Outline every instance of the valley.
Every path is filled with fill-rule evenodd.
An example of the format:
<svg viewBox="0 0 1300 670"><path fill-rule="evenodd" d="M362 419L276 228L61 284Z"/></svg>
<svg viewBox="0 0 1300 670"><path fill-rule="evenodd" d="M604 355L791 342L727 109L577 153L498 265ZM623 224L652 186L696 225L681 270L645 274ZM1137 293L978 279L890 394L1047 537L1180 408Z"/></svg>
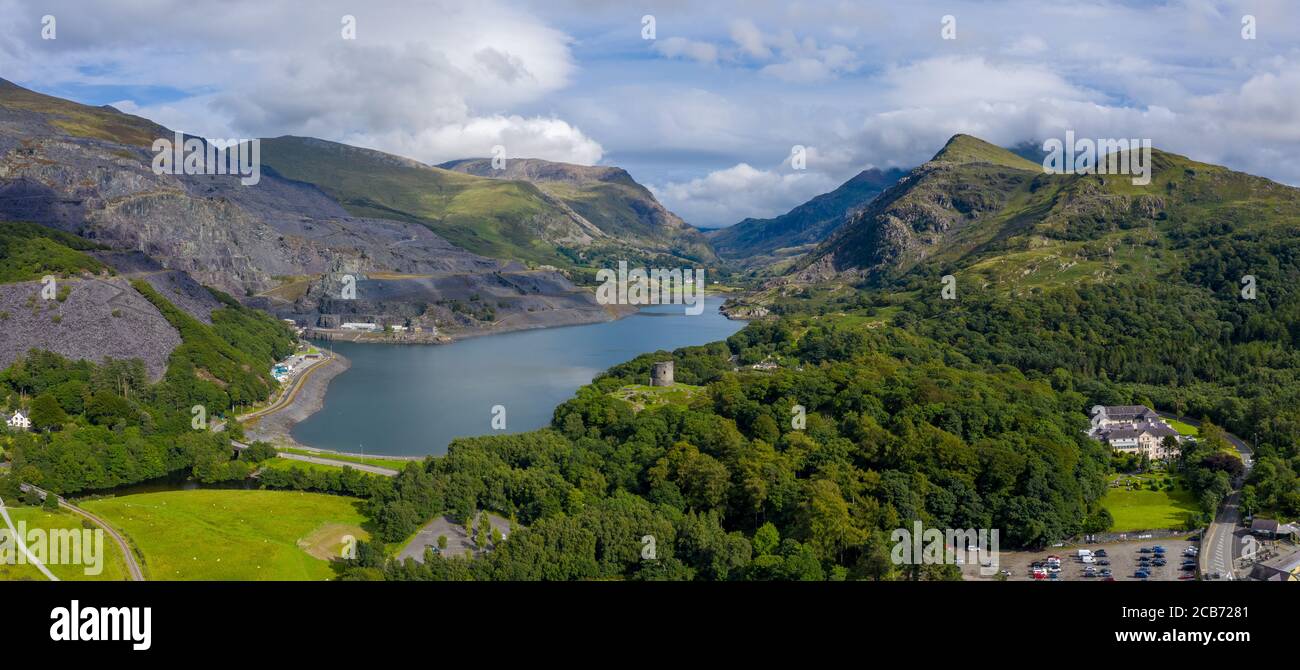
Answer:
<svg viewBox="0 0 1300 670"><path fill-rule="evenodd" d="M622 169L517 158L499 170L486 158L432 164L296 135L263 140L264 173L256 186L240 187L235 176L156 175L145 169L141 133L166 130L115 110L74 106L6 83L0 90L0 293L0 407L31 414L31 426L0 435L11 474L0 485L24 481L76 496L130 538L153 579L463 579L944 580L962 577L955 565L896 565L888 560L890 531L912 520L956 528L997 528L1006 547L1024 551L1104 532L1183 531L1209 526L1222 505L1287 519L1300 514L1295 473L1300 367L1295 355L1300 191L1282 184L1155 149L1149 185L1137 186L1125 175L1057 174L993 144L959 133L912 171L870 169L780 216L704 233L686 224ZM1094 405L1144 405L1203 419L1195 438L1158 471L1086 436L1086 410ZM700 268L724 282L695 316L673 306L608 304L595 289L600 271L619 265ZM509 540L458 539L479 548L467 558L403 562L394 558L427 523L460 524L485 510L511 522ZM284 387L267 371L310 346L326 349L318 365ZM186 558L187 541L218 524L230 551ZM129 487L181 476L197 488L133 493ZM1226 430L1252 438L1257 463L1244 467ZM653 366L671 361L676 371L670 386L650 386ZM664 537L653 563L639 559L644 536ZM358 553L338 553L345 535L357 541ZM1107 487L1127 477L1151 489Z"/></svg>

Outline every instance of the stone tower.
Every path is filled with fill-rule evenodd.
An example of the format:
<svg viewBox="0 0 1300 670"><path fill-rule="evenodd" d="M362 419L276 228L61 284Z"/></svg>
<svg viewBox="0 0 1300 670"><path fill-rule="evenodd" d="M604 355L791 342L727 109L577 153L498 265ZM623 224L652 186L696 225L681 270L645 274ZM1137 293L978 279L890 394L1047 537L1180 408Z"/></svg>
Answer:
<svg viewBox="0 0 1300 670"><path fill-rule="evenodd" d="M651 386L670 386L674 384L674 365L673 361L655 362L651 372Z"/></svg>

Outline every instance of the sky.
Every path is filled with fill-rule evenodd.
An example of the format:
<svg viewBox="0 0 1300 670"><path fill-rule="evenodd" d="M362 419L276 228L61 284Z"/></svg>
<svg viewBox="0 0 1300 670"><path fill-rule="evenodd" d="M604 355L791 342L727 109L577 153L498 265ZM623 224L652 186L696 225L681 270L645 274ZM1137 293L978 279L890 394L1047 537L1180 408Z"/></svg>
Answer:
<svg viewBox="0 0 1300 670"><path fill-rule="evenodd" d="M1150 138L1155 147L1298 186L1300 178L1300 3L1283 0L1087 1L866 1L531 0L389 1L0 0L0 77L41 92L139 114L174 129L216 139L306 135L387 151L433 164L458 158L488 156L500 145L507 156L623 167L687 222L709 228L780 214L868 168L911 168L930 158L953 133L968 133L1005 147L1057 137ZM804 147L802 163L790 161L794 147Z"/></svg>

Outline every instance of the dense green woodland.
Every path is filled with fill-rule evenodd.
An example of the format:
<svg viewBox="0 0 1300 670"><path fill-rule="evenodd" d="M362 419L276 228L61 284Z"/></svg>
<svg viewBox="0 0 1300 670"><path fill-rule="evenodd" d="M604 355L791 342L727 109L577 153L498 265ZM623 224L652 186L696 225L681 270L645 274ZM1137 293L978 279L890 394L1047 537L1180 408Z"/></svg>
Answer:
<svg viewBox="0 0 1300 670"><path fill-rule="evenodd" d="M254 459L232 460L231 438L239 436L239 425L231 421L229 432L194 431L192 407L202 405L209 421L225 415L232 407L267 398L275 385L268 372L271 362L293 351L294 335L269 315L240 306L229 296L213 291L225 306L213 312L211 327L174 307L147 284L138 280L132 286L152 302L181 334L183 342L171 355L164 379L151 385L141 361L107 360L99 364L69 360L50 352L33 351L0 374L0 404L11 407L28 404L34 432L17 432L3 438L15 474L23 480L63 494L104 489L189 471L204 483L248 477Z"/></svg>
<svg viewBox="0 0 1300 670"><path fill-rule="evenodd" d="M856 287L807 290L774 303L779 319L754 322L726 342L646 355L609 370L556 410L550 427L530 433L456 440L446 456L411 464L394 479L341 471L265 470L261 482L268 487L321 490L364 497L376 536L343 574L350 579L954 579L956 566L895 566L889 559L889 532L917 521L938 528L998 528L1003 547L1039 547L1077 533L1105 531L1112 519L1100 505L1107 473L1124 461L1084 435L1087 409L1094 404L1145 404L1207 419L1200 442L1174 463L1201 506L1187 526L1203 524L1242 468L1217 425L1253 441L1258 461L1242 497L1245 511L1285 516L1300 515L1300 356L1300 234L1260 233L1228 223L1192 224L1172 216L1160 252L1180 260L1168 276L1121 275L1112 282L1007 291L963 285L960 300L940 301L938 277L962 268L921 266L899 277L871 279ZM272 320L226 298L209 328L173 308L147 286L136 285L183 334L163 382L149 386L135 362L73 363L38 351L0 375L1 388L29 399L41 433L13 438L14 466L23 477L63 492L102 488L188 468L205 481L245 475L268 450L232 462L225 435L190 431L189 406L203 403L213 416L266 396L266 364L291 348L290 336ZM494 510L525 526L480 556L398 563L383 557L438 513L462 522L479 509ZM707 387L687 405L669 404L638 412L611 392L647 379L652 363L672 356L679 382ZM1258 296L1243 300L1239 278L1257 276ZM772 372L737 367L764 360L780 363ZM654 558L644 558L645 536L654 537Z"/></svg>

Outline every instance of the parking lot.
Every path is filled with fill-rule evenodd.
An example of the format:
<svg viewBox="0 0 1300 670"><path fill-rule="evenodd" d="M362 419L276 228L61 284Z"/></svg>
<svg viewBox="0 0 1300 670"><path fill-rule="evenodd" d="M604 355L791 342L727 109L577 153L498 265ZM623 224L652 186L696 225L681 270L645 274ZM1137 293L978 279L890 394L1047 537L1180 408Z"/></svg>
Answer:
<svg viewBox="0 0 1300 670"><path fill-rule="evenodd" d="M1032 565L1037 562L1044 562L1048 556L1060 557L1060 565L1054 581L1107 581L1101 572L1108 568L1114 581L1176 581L1188 575L1195 577L1196 572L1179 569L1187 557L1184 551L1199 544L1186 538L1162 538L1113 543L1080 545L1065 547L1052 547L1037 552L1005 551L1000 553L999 569L1011 571L1005 579L1013 581L1033 581ZM1105 556L1096 558L1093 564L1095 576L1087 576L1086 569L1087 565L1078 558L1078 549L1105 552ZM979 566L963 565L962 570L964 580L995 580L997 575L981 575ZM1136 576L1143 557L1147 558L1149 576L1144 579ZM1157 545L1163 548L1166 565L1155 566L1157 555L1152 549ZM1042 581L1052 581L1050 574Z"/></svg>

